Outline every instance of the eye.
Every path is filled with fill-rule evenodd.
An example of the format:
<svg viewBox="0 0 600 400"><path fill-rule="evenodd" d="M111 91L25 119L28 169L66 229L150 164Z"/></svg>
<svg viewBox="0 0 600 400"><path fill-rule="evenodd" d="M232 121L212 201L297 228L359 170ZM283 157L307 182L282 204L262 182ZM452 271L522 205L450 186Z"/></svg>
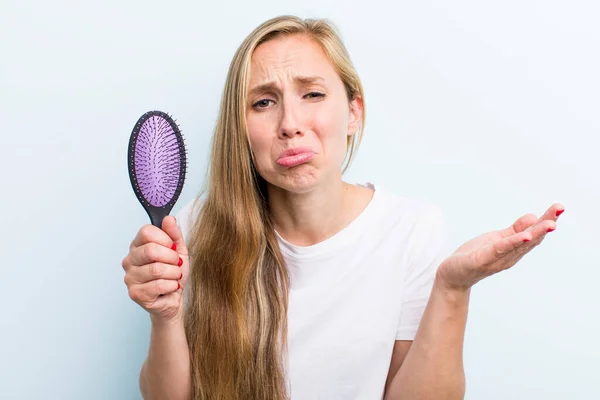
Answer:
<svg viewBox="0 0 600 400"><path fill-rule="evenodd" d="M269 102L273 102L272 100L268 99L261 99L252 105L253 108L265 108L269 106Z"/></svg>
<svg viewBox="0 0 600 400"><path fill-rule="evenodd" d="M325 97L325 94L318 92L311 92L307 94L306 93L305 97L312 98L316 98Z"/></svg>

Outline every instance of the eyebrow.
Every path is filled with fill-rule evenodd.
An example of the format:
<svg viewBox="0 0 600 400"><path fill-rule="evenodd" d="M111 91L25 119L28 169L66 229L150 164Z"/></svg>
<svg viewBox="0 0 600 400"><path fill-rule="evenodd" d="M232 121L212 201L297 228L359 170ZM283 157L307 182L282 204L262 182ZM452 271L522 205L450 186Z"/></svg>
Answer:
<svg viewBox="0 0 600 400"><path fill-rule="evenodd" d="M323 77L315 76L295 76L294 81L297 85L304 86L324 81ZM256 86L249 91L249 96L252 96L256 94L276 89L276 85L275 82L268 82L263 84Z"/></svg>

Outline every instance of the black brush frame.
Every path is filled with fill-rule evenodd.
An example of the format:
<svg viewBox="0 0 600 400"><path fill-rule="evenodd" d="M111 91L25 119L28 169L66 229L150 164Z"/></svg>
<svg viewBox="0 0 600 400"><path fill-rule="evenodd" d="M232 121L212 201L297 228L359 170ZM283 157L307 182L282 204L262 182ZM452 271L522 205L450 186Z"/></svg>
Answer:
<svg viewBox="0 0 600 400"><path fill-rule="evenodd" d="M178 126L171 116L164 112L155 110L145 113L139 118L132 131L129 142L128 151L128 171L132 187L136 196L148 214L153 225L162 229L162 220L170 213L177 201L182 191L185 180L187 169L187 152L185 142L181 132ZM165 119L174 131L179 149L180 165L180 171L178 183L174 194L170 201L162 207L158 207L151 205L143 195L139 187L135 170L135 149L140 129L145 122L152 116L158 116Z"/></svg>

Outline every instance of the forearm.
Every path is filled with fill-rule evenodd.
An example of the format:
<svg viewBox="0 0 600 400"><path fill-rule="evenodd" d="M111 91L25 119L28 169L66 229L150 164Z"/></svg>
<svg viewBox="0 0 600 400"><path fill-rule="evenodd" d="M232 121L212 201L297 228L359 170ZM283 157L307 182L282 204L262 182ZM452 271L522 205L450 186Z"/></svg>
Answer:
<svg viewBox="0 0 600 400"><path fill-rule="evenodd" d="M430 297L414 340L400 368L394 377L386 394L385 400L450 400L463 399L465 391L465 379L463 365L463 346L470 291L460 292L445 290L436 277Z"/></svg>
<svg viewBox="0 0 600 400"><path fill-rule="evenodd" d="M152 325L149 352L141 370L139 381L140 388L143 398L147 400L160 399L174 399L189 400L191 396L191 379L189 350L182 321L168 324L164 323L158 323L153 321Z"/></svg>

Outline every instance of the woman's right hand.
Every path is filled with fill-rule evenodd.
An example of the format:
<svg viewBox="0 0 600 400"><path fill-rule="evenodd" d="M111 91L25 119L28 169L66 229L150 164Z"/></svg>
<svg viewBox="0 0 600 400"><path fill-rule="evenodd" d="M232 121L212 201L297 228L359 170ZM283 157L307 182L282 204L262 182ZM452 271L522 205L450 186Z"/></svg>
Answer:
<svg viewBox="0 0 600 400"><path fill-rule="evenodd" d="M189 271L189 259L187 250L181 230L172 216L168 216L163 219L162 230L150 224L143 226L138 232L131 244L129 254L122 260L122 266L126 273L124 281L127 286L130 298L151 314L150 315L153 322L168 323L183 321L183 287Z"/></svg>

